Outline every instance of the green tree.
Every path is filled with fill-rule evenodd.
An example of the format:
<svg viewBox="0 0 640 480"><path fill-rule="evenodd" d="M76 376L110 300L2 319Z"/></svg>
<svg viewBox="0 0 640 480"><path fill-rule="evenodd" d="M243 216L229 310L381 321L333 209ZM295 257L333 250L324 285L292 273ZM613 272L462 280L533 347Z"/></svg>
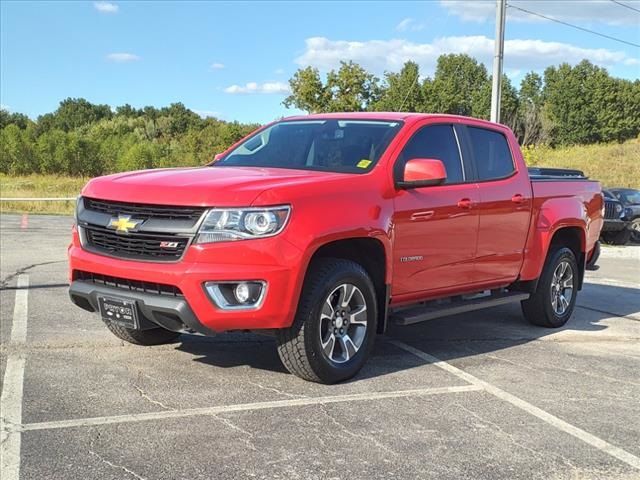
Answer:
<svg viewBox="0 0 640 480"><path fill-rule="evenodd" d="M38 123L42 130L47 130L57 128L67 132L90 124L106 118L111 118L113 114L109 105L99 105L93 104L82 98L67 98L61 102L58 108L55 112L39 117Z"/></svg>
<svg viewBox="0 0 640 480"><path fill-rule="evenodd" d="M294 107L309 113L320 113L328 111L330 94L327 87L323 85L318 69L310 67L306 67L295 72L293 76L289 81L291 93L282 103L288 108Z"/></svg>
<svg viewBox="0 0 640 480"><path fill-rule="evenodd" d="M396 111L419 112L424 111L425 106L424 91L420 78L419 67L417 63L409 61L405 63L399 73L389 72L385 72L385 78L379 100L373 105L373 109L377 111Z"/></svg>
<svg viewBox="0 0 640 480"><path fill-rule="evenodd" d="M519 105L517 119L516 132L522 145L527 145L538 144L544 140L542 118L542 77L533 71L526 74L521 82L519 93Z"/></svg>
<svg viewBox="0 0 640 480"><path fill-rule="evenodd" d="M488 112L486 96L487 88L490 84L485 66L466 54L450 54L448 55L441 55L438 59L433 81L430 86L430 93L426 100L426 111L472 116L486 117Z"/></svg>
<svg viewBox="0 0 640 480"><path fill-rule="evenodd" d="M312 113L317 113L341 111L366 111L378 100L380 93L379 80L374 76L355 63L351 62L341 62L339 71L331 70L327 75L326 84L323 84L317 69L310 67L298 70L289 82L292 93L282 103L287 107L294 107Z"/></svg>

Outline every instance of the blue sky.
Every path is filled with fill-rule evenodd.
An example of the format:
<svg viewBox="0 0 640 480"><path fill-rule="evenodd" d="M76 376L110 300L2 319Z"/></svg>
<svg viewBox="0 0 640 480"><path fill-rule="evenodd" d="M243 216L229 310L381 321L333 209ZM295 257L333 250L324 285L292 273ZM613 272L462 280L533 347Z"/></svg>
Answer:
<svg viewBox="0 0 640 480"><path fill-rule="evenodd" d="M432 75L438 54L467 52L490 65L493 49L495 1L464 1L250 2L89 1L55 2L1 1L0 6L0 101L3 107L34 117L56 109L59 101L67 97L83 97L94 103L164 106L179 101L204 116L211 115L230 120L264 122L296 112L281 106L294 70L311 64L324 72L338 65L340 60L354 60L380 76L386 70L398 70L405 60L418 61L423 75ZM640 48L626 45L537 18L510 8L507 17L505 71L517 85L525 72L565 61L575 64L584 57L607 68L613 75L631 79L640 79ZM640 13L609 1L511 0L516 6L640 44ZM640 0L621 0L626 4L640 10Z"/></svg>

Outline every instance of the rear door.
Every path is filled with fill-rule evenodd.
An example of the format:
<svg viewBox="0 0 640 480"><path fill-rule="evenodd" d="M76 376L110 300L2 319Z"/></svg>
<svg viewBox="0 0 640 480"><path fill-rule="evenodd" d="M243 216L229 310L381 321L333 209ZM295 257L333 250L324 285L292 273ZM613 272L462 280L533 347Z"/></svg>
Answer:
<svg viewBox="0 0 640 480"><path fill-rule="evenodd" d="M515 280L519 274L524 257L524 251L530 222L532 203L532 188L527 172L519 171L512 151L520 147L511 144L501 130L474 126L465 126L465 158L470 157L473 161L479 196L479 227L476 260L475 279L482 284L489 284L502 281L507 282Z"/></svg>
<svg viewBox="0 0 640 480"><path fill-rule="evenodd" d="M446 184L407 190L398 190L395 198L394 231L394 264L393 295L405 295L450 288L473 282L473 264L476 248L479 218L476 206L479 200L477 184L471 179L471 170L464 166L456 128L450 124L428 124L417 129L404 146L394 165L394 180L401 179L405 164L409 159L420 158L440 159L444 164L447 172Z"/></svg>

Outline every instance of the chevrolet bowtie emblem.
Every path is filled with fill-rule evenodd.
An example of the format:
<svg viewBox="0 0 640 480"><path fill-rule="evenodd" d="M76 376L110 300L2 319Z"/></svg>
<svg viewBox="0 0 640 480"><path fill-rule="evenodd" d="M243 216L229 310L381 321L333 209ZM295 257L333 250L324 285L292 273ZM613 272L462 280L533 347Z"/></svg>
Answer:
<svg viewBox="0 0 640 480"><path fill-rule="evenodd" d="M138 226L144 222L144 220L132 220L130 215L118 215L118 217L111 218L109 224L107 228L114 229L119 233L127 233L131 230L133 230Z"/></svg>

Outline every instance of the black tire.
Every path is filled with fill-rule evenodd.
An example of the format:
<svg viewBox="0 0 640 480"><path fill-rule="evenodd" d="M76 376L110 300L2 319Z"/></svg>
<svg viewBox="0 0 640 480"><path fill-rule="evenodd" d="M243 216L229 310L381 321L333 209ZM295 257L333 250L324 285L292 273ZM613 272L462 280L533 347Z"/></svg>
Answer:
<svg viewBox="0 0 640 480"><path fill-rule="evenodd" d="M305 380L327 384L331 384L346 380L354 376L364 365L373 347L377 328L377 306L375 289L371 280L362 266L349 260L328 258L321 258L311 265L304 283L293 325L289 328L279 330L276 335L279 356L285 367L293 374ZM347 354L344 362L336 363L323 351L321 338L323 325L321 316L326 303L331 304L331 294L345 284L357 287L366 308L363 316L367 319L363 330L359 330L361 343L354 355ZM361 328L353 324L345 329L354 327ZM339 344L339 338L333 341ZM331 348L331 356L335 352Z"/></svg>
<svg viewBox="0 0 640 480"><path fill-rule="evenodd" d="M631 229L626 228L618 232L613 233L609 238L610 239L609 243L612 245L617 245L621 246L626 245L630 241L632 233Z"/></svg>
<svg viewBox="0 0 640 480"><path fill-rule="evenodd" d="M573 251L565 247L557 247L550 251L547 258L535 292L529 298L521 303L523 312L526 319L532 324L539 326L550 328L558 328L566 324L573 312L577 296L578 277L579 273L577 262ZM552 289L552 285L554 278L554 274L559 266L564 261L570 266L573 280L572 285L572 294L565 311L560 314L556 312L552 303L553 294Z"/></svg>
<svg viewBox="0 0 640 480"><path fill-rule="evenodd" d="M130 329L104 319L104 321L107 327L115 336L129 343L137 345L146 346L158 345L170 343L174 343L181 334L161 328L146 330L138 330Z"/></svg>
<svg viewBox="0 0 640 480"><path fill-rule="evenodd" d="M633 219L629 228L631 232L631 240L636 243L640 243L640 217L638 217Z"/></svg>

